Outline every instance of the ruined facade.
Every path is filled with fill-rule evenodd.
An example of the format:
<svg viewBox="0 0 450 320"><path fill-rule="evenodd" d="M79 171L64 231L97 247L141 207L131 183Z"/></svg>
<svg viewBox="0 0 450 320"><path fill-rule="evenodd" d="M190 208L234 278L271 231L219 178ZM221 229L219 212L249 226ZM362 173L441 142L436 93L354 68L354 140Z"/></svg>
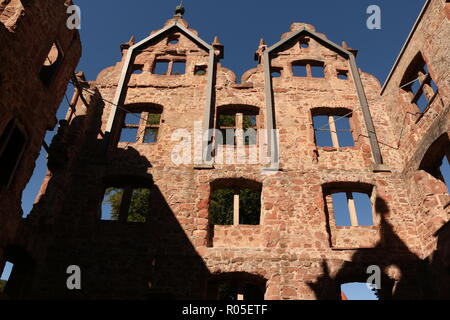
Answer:
<svg viewBox="0 0 450 320"><path fill-rule="evenodd" d="M349 282L366 282L368 266L378 266L382 272L380 298L449 298L450 259L449 254L449 194L439 167L449 154L449 4L442 0L430 0L426 5L384 87L371 75L360 70L356 64L356 51L345 44L337 45L309 24L295 23L276 45L268 46L262 40L255 55L259 66L244 73L239 84L233 72L220 65L225 50L217 37L211 45L204 42L182 17L183 9L162 28L140 42L133 39L121 46L123 60L99 73L96 81L86 82L80 74L74 104L50 149L49 171L30 217L23 221L15 242L29 254L30 262L17 265L18 273L8 284L11 298L124 299L225 299L229 293L236 299L341 299L340 285ZM213 214L222 201L217 192L230 189L232 199L226 223L217 221ZM114 220L105 218L105 195L112 192L110 188L122 189ZM77 265L82 271L82 290L67 290L67 267ZM148 201L149 213L143 220L131 217L140 191ZM251 202L249 194L256 195L258 212L250 221L244 207ZM350 224L341 223L337 195L343 197ZM232 141L221 142L220 135L232 129ZM253 135L245 137L241 129L253 129ZM369 207L369 217L362 217L364 204ZM418 102L421 95L427 100L423 107ZM231 288L224 295L224 282Z"/></svg>
<svg viewBox="0 0 450 320"><path fill-rule="evenodd" d="M32 175L47 130L51 130L57 125L56 112L64 96L67 84L73 73L81 54L81 43L77 30L69 30L66 25L67 15L66 11L71 2L59 0L38 1L24 0L1 0L0 5L0 156L0 264L2 267L5 261L17 260L20 255L14 248L15 238L22 216L21 202L22 192Z"/></svg>

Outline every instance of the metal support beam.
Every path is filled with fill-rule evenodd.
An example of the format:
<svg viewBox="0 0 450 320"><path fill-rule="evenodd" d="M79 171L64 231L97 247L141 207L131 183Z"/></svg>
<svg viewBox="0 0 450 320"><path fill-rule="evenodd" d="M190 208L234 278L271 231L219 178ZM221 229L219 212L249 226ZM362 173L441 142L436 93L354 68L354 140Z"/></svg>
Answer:
<svg viewBox="0 0 450 320"><path fill-rule="evenodd" d="M372 153L374 160L375 164L379 165L383 164L381 153L372 118L367 99L359 72L356 62L355 56L353 54L349 53L350 68L352 73L360 103L366 126L370 142Z"/></svg>
<svg viewBox="0 0 450 320"><path fill-rule="evenodd" d="M270 160L270 164L269 169L279 169L279 153L278 138L276 134L275 126L274 105L274 100L272 80L271 73L271 64L269 52L267 49L264 53L264 62L265 84L265 92L266 114L267 145L268 154L267 154Z"/></svg>
<svg viewBox="0 0 450 320"><path fill-rule="evenodd" d="M204 113L203 127L202 138L202 149L203 157L202 159L203 165L212 165L212 147L213 137L212 130L214 127L215 105L215 101L214 97L215 93L215 86L216 64L215 49L211 48L209 52L208 71L208 78L207 83L205 104ZM207 137L205 140L205 132Z"/></svg>

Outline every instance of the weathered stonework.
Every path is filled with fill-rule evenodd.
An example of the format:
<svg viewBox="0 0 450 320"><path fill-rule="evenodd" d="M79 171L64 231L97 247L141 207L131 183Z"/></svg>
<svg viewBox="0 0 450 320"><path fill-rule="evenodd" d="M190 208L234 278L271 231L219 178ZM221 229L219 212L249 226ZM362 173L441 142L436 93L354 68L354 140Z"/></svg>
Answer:
<svg viewBox="0 0 450 320"><path fill-rule="evenodd" d="M162 32L140 47L132 40L122 46L123 58L118 64L101 72L95 81L87 82L79 75L80 90L76 94L76 116L70 113L53 144L53 152L64 155L65 161L50 162L50 170L30 218L24 223L17 241L30 253L34 262L33 277L16 298L121 299L168 298L177 299L211 299L211 283L222 275L255 276L265 283L265 299L340 299L339 285L348 282L364 282L368 279L367 266L378 265L383 272L381 298L448 298L449 256L448 252L449 200L443 186L435 187L440 181L418 170L426 151L439 136L449 131L449 65L448 34L450 30L445 0L431 0L384 90L375 76L359 71L378 138L383 164L375 164L363 109L348 57L333 46L324 45L327 36L317 33L312 25L294 23L282 39L287 39L303 27L311 34L284 44L271 58L271 67L281 72L281 77L272 79L275 127L279 130L280 169L267 172L265 164L229 164L216 162L202 167L195 163L178 165L172 161L173 151L180 142L171 136L178 128L194 133L196 121L203 122L208 106L208 89L213 79L213 114L217 122L218 112L244 105L258 110L258 130L267 129L267 82L265 77L264 52L269 49L262 40L257 51L258 67L246 72L238 85L234 73L219 64L224 51L216 38L212 45L215 56L213 73L209 50L196 40L197 32L188 28L187 23L178 16L168 21L166 28L176 22L180 24ZM209 217L211 191L216 182L233 180L243 184L252 181L261 185L261 223L257 225L212 226ZM147 223L130 223L100 220L100 208L107 182L112 176L122 181L142 179L152 184L152 213ZM398 87L405 69L419 49L425 57L432 77L439 87L439 97L416 125L413 120L402 129L402 119L412 107ZM328 193L335 188L370 190L374 216L374 226L337 227ZM117 143L124 111L144 105L162 109L162 119L157 143ZM316 147L313 122L314 112L335 110L353 112L350 119L355 146L346 148ZM291 65L300 60L324 62L324 78L293 77ZM155 75L153 71L156 59L170 61L186 60L186 75ZM127 65L128 51L138 50L129 70L142 69L143 73L130 75L116 117L113 103L119 99L121 76ZM71 265L79 265L83 272L83 291L69 291L66 287L66 268ZM349 72L348 80L338 79L337 75L342 70ZM197 67L208 68L205 75L194 75ZM307 48L298 44L307 37ZM176 44L168 43L174 36L179 40ZM343 50L356 53L344 43ZM114 126L108 127L109 119L115 119Z"/></svg>
<svg viewBox="0 0 450 320"><path fill-rule="evenodd" d="M16 244L15 239L22 215L21 202L22 192L27 184L33 172L36 160L40 152L46 131L54 128L57 124L56 111L64 96L67 84L77 64L81 54L81 46L78 30L69 30L66 26L67 15L66 10L71 1L53 0L40 1L18 0L5 1L1 0L0 6L0 136L4 135L12 120L26 138L22 156L17 160L18 164L10 182L0 186L0 265L3 269L5 260L10 260L14 250L7 249ZM49 64L46 59L54 42L57 42L63 55L49 83L45 84L42 80L44 65ZM0 170L7 170L4 166Z"/></svg>

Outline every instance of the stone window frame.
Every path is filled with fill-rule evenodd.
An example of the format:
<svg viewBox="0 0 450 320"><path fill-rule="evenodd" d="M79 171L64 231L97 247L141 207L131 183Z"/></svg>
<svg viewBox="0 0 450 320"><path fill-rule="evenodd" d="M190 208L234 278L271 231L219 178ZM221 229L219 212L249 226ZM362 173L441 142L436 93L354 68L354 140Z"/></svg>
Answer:
<svg viewBox="0 0 450 320"><path fill-rule="evenodd" d="M163 55L156 57L153 63L153 65L151 69L152 71L151 73L156 76L178 76L176 77L182 76L187 74L187 57L185 56L182 57L178 56ZM156 74L155 72L158 62L168 62L168 68L166 73L164 74ZM177 75L173 74L173 67L174 63L178 63L180 62L184 63L185 67L185 69L183 74L179 74Z"/></svg>
<svg viewBox="0 0 450 320"><path fill-rule="evenodd" d="M217 179L211 183L210 202L212 196L215 191L225 189L234 189L233 208L233 226L237 226L246 225L241 223L240 210L240 191L248 189L253 190L259 192L261 204L259 215L259 224L254 226L262 226L262 213L263 209L262 204L262 197L263 185L258 181L240 178L224 178L222 179ZM213 227L214 225L210 222Z"/></svg>
<svg viewBox="0 0 450 320"><path fill-rule="evenodd" d="M27 148L29 140L29 137L25 128L15 117L6 123L0 138L0 160L4 155L4 153L9 145L16 129L21 135L21 138L23 138L23 143L17 156L14 161L15 163L7 179L9 181L0 182L0 188L9 188L16 175L18 168L23 160L25 151Z"/></svg>
<svg viewBox="0 0 450 320"><path fill-rule="evenodd" d="M142 103L144 104L125 105L124 109L130 112L122 111L121 130L129 128L133 128L137 129L137 134L135 143L144 144L155 144L159 143L161 131L161 127L164 122L163 115L164 109L162 105L152 104L146 104ZM145 137L147 129L157 129L156 142L145 142ZM131 114L133 113L140 113L139 120L139 124L129 124L125 123L127 114ZM148 124L149 114L160 114L160 119L159 124ZM120 132L119 135L119 143L126 143L120 141Z"/></svg>
<svg viewBox="0 0 450 320"><path fill-rule="evenodd" d="M291 71L294 78L315 79L326 79L326 71L325 73L326 65L324 61L323 61L312 59L298 59L300 60L296 60L291 63ZM294 66L301 66L306 68L306 76L295 76L294 69L293 71ZM323 77L315 77L313 74L312 69L313 65L315 67L322 67L323 69Z"/></svg>
<svg viewBox="0 0 450 320"><path fill-rule="evenodd" d="M410 62L404 73L399 86L406 92L408 93L411 99L410 103L416 106L417 113L419 116L416 121L417 123L429 109L435 100L439 93L439 89L437 85L433 80L429 71L427 62L421 52L419 51ZM425 98L427 104L422 111L418 103L421 98ZM419 80L419 88L415 91L413 87ZM420 77L420 79L410 83L412 81ZM433 90L433 85L437 89Z"/></svg>
<svg viewBox="0 0 450 320"><path fill-rule="evenodd" d="M365 183L345 182L335 182L323 185L323 194L325 202L325 209L328 215L328 221L331 229L348 228L370 228L377 227L380 223L379 215L376 212L377 189L375 185ZM372 212L372 217L373 225L367 226L361 226L357 224L357 214L353 198L348 195L353 193L359 193L366 194L369 196ZM350 219L352 223L352 226L337 226L336 222L332 195L339 193L346 193L349 207ZM351 207L353 203L353 211Z"/></svg>
<svg viewBox="0 0 450 320"><path fill-rule="evenodd" d="M251 147L256 145L260 142L258 133L261 125L261 121L260 108L254 106L246 105L225 105L217 108L216 121L216 129L221 132L224 130L235 130L234 140L234 144L227 144L226 135L222 135L222 146L238 146L237 139L243 142L243 147ZM246 136L244 130L244 116L256 116L256 125L246 129L251 129L255 130L256 140L254 144L245 142ZM221 125L220 120L221 115L235 115L235 126L229 127ZM215 135L214 139L216 143L220 143Z"/></svg>
<svg viewBox="0 0 450 320"><path fill-rule="evenodd" d="M355 137L356 127L354 119L354 114L352 113L352 109L339 107L318 107L311 109L311 121L314 133L314 138L315 144L317 148L327 148L325 149L334 148L337 150L342 149L349 149L356 148L358 141ZM321 147L317 145L317 137L316 132L321 128L315 128L314 123L314 118L318 116L329 116L328 126L321 130L330 132L332 142L333 146L325 147ZM338 131L336 127L336 121L333 117L339 117L338 119L345 116L347 118L348 118L350 130L345 130L343 131L350 132L353 138L354 146L341 147L339 141L340 141Z"/></svg>
<svg viewBox="0 0 450 320"><path fill-rule="evenodd" d="M134 190L139 189L148 189L150 192L150 198L155 186L153 182L143 177L137 176L110 176L103 179L103 184L101 189L102 193L100 198L98 219L102 222L122 223L133 224L137 224L148 223L150 219L150 211L145 222L129 222L128 219L129 214L129 210L131 203ZM110 188L114 188L123 189L123 194L121 199L121 203L119 212L119 216L118 220L102 220L102 205L104 201L106 192ZM151 197L149 200L149 207L151 210L152 204Z"/></svg>

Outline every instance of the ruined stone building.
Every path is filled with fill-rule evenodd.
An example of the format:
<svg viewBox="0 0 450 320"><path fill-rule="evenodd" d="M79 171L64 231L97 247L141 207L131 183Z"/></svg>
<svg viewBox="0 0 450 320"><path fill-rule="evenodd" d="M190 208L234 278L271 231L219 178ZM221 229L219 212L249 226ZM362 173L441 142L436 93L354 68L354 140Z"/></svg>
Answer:
<svg viewBox="0 0 450 320"><path fill-rule="evenodd" d="M56 0L37 1L27 0L0 0L0 173L0 269L3 270L4 261L19 260L22 255L15 245L15 237L22 219L21 198L24 189L32 175L47 130L51 130L57 125L56 112L64 96L67 84L73 73L81 54L81 44L78 31L66 28L67 11L70 1Z"/></svg>
<svg viewBox="0 0 450 320"><path fill-rule="evenodd" d="M450 157L449 127L450 93L450 3L444 0L431 0L426 3L385 84L359 68L356 62L357 50L333 42L312 25L295 22L274 46L261 41L254 56L258 66L244 73L240 83L233 72L221 65L225 49L217 37L210 45L183 19L183 8L159 30L138 42L133 39L121 45L122 60L101 72L95 81L87 81L78 73L74 104L49 150L49 170L31 215L22 221L16 237L9 244L22 249L26 259L16 261L4 294L11 298L126 299L341 299L341 284L366 281L374 267L381 269L381 286L377 292L381 299L450 298L450 196L442 168ZM80 267L82 290L67 289L68 266Z"/></svg>

